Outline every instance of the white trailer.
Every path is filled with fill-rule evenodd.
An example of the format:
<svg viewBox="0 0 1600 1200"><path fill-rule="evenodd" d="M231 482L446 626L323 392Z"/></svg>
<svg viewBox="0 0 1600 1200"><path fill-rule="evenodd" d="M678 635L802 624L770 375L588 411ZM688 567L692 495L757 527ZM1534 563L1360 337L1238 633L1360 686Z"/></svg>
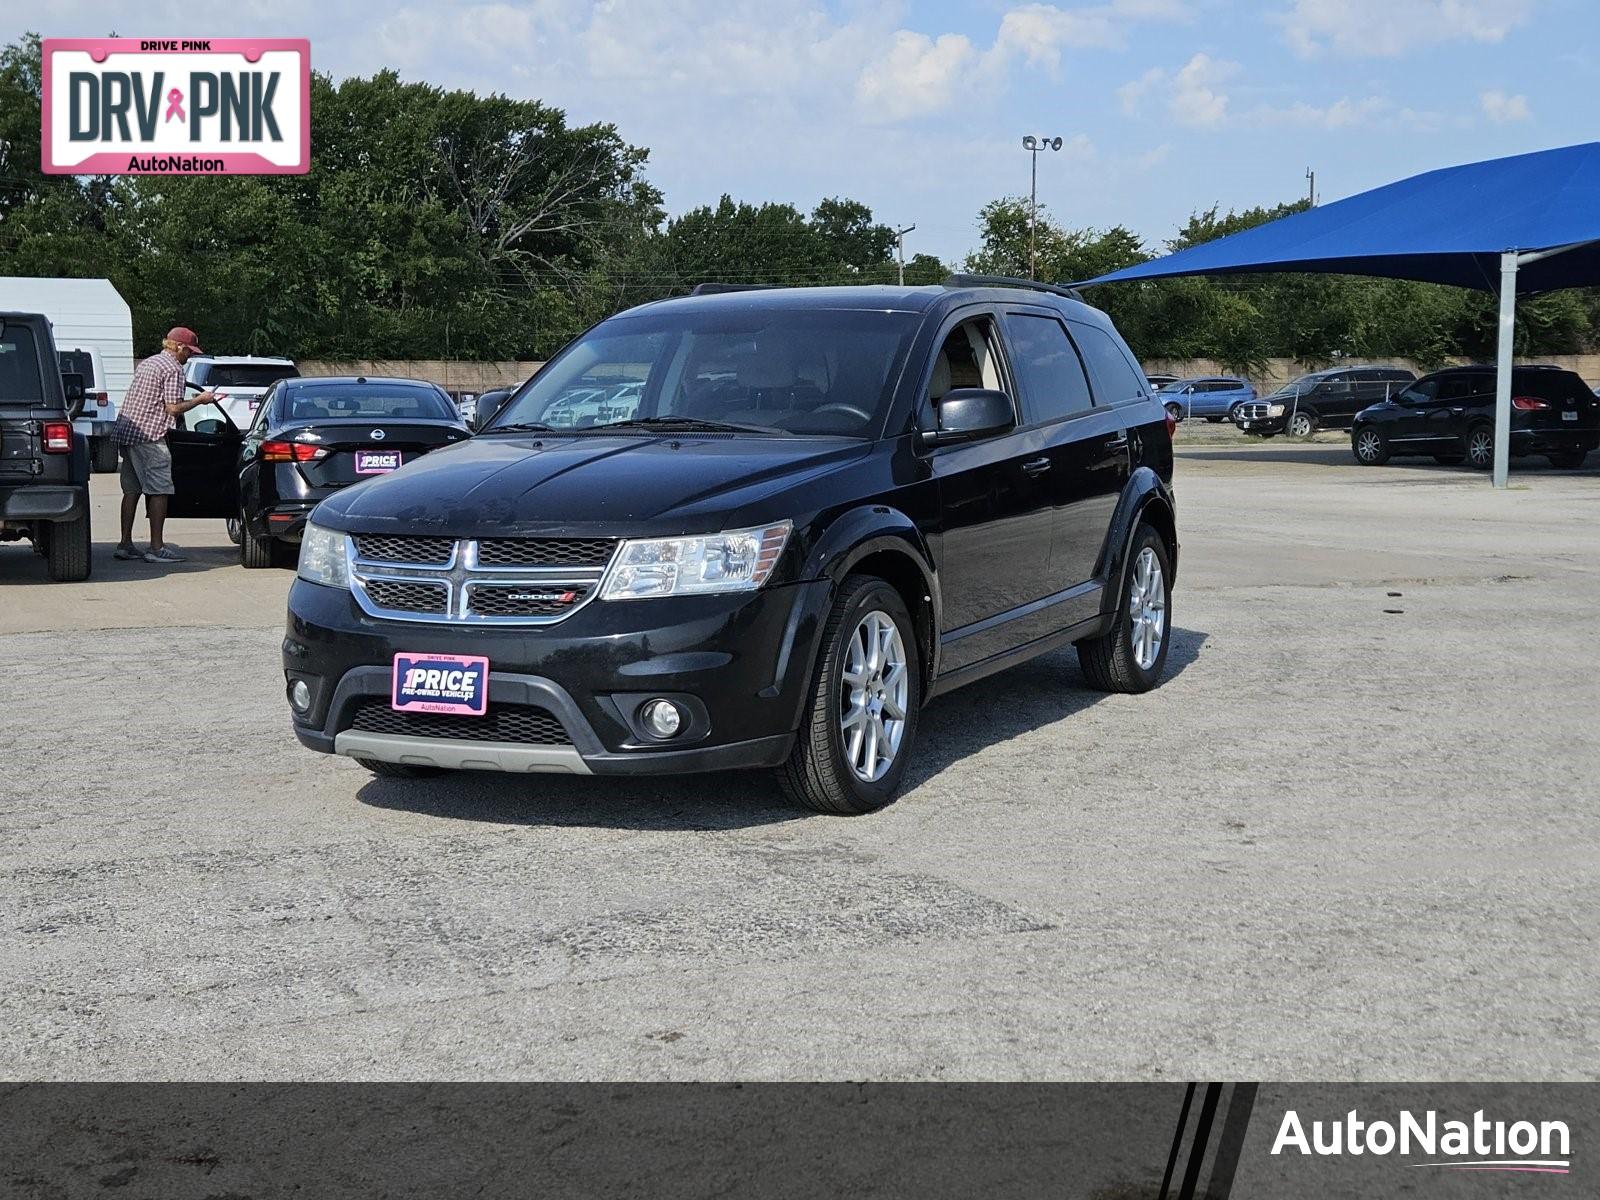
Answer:
<svg viewBox="0 0 1600 1200"><path fill-rule="evenodd" d="M109 435L121 400L131 378L134 366L131 313L128 305L108 279L24 277L0 277L0 310L42 313L51 323L58 352L95 351L104 377L86 385L91 396L74 428L91 441L91 460L99 470L115 469L117 456Z"/></svg>

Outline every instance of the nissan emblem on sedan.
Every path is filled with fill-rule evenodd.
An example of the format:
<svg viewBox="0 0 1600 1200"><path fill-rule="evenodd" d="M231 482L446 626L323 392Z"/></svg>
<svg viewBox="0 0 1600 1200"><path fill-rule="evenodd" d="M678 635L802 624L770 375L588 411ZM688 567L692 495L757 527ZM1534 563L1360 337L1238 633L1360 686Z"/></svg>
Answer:
<svg viewBox="0 0 1600 1200"><path fill-rule="evenodd" d="M378 775L418 779L457 769L623 776L767 768L794 803L825 813L866 813L892 801L916 756L919 711L933 697L1071 643L1089 685L1107 692L1144 693L1160 681L1171 642L1171 599L1177 560L1171 420L1108 317L1064 289L1012 279L960 276L941 286L742 289L711 285L622 312L582 334L511 395L476 435L323 499L304 528L282 657L295 734L309 749L352 757Z"/></svg>

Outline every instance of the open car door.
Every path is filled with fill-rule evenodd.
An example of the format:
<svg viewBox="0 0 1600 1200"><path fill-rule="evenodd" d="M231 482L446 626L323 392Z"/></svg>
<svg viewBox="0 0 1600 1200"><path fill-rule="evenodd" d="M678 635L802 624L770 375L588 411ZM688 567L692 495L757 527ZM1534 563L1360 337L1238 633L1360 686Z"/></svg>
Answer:
<svg viewBox="0 0 1600 1200"><path fill-rule="evenodd" d="M174 494L169 501L169 517L226 519L239 516L238 486L242 432L220 407L208 404L192 409L178 418L179 426L168 433L167 441L171 451Z"/></svg>

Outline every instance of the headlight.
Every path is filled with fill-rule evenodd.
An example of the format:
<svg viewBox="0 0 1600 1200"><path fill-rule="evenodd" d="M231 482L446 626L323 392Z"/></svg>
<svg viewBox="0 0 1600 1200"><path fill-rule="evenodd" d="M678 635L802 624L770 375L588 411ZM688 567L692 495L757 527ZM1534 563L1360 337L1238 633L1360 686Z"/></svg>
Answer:
<svg viewBox="0 0 1600 1200"><path fill-rule="evenodd" d="M623 599L756 590L766 582L782 553L793 525L787 521L777 524L698 537L636 540L625 540L603 588L601 599Z"/></svg>
<svg viewBox="0 0 1600 1200"><path fill-rule="evenodd" d="M1268 413L1269 417L1278 417L1284 415L1286 407L1283 403L1269 405Z"/></svg>
<svg viewBox="0 0 1600 1200"><path fill-rule="evenodd" d="M303 580L332 587L347 588L349 584L346 550L346 536L343 532L332 530L309 521L303 529L298 562L297 575Z"/></svg>

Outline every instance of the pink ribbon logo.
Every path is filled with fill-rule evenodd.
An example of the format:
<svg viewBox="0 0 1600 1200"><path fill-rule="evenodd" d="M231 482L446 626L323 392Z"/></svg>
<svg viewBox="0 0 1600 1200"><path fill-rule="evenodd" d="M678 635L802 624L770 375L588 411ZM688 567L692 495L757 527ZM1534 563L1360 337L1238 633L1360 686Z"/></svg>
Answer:
<svg viewBox="0 0 1600 1200"><path fill-rule="evenodd" d="M175 87L168 94L169 104L165 115L164 122L169 122L175 117L181 121L186 120L185 112L182 106L183 94L181 90Z"/></svg>

